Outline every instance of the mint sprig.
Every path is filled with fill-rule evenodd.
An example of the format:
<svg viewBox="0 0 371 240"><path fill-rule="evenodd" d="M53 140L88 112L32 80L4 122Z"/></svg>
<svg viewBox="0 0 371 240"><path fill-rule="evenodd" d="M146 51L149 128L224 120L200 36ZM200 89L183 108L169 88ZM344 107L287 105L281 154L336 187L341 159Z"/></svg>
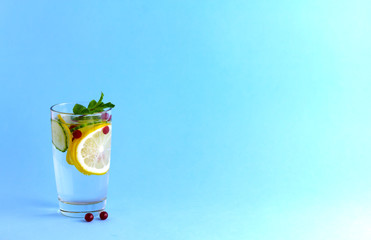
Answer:
<svg viewBox="0 0 371 240"><path fill-rule="evenodd" d="M103 99L104 95L102 91L101 94L99 101L98 99L98 102L94 100L91 100L88 106L89 107L86 107L80 104L75 104L73 111L74 114L91 114L100 112L104 111L104 109L108 108L112 108L116 106L110 102L106 103L103 103Z"/></svg>

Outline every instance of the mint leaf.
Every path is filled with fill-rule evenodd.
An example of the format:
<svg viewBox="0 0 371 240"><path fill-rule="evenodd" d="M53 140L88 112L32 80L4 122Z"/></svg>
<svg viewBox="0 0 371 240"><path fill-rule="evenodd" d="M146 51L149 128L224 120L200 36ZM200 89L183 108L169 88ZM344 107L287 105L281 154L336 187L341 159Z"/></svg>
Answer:
<svg viewBox="0 0 371 240"><path fill-rule="evenodd" d="M87 108L84 106L80 104L75 104L73 111L74 114L90 114L102 112L107 108L112 108L116 106L110 102L106 103L103 103L103 99L104 95L102 91L101 94L100 98L97 103L95 100L91 100Z"/></svg>
<svg viewBox="0 0 371 240"><path fill-rule="evenodd" d="M101 92L101 96L99 100L96 105L99 106L102 102L104 96L103 92Z"/></svg>
<svg viewBox="0 0 371 240"><path fill-rule="evenodd" d="M105 108L113 108L115 105L110 102L107 103L102 106Z"/></svg>
<svg viewBox="0 0 371 240"><path fill-rule="evenodd" d="M88 108L89 110L93 109L97 104L98 103L94 100L93 100L89 103Z"/></svg>
<svg viewBox="0 0 371 240"><path fill-rule="evenodd" d="M81 113L82 114L89 114L90 113L89 109L86 108L82 110Z"/></svg>
<svg viewBox="0 0 371 240"><path fill-rule="evenodd" d="M81 114L84 109L85 111L86 107L83 107L85 106L79 104L75 104L74 108L73 109L73 113L76 114Z"/></svg>
<svg viewBox="0 0 371 240"><path fill-rule="evenodd" d="M97 106L96 104L95 108L103 107L104 105L104 103L102 102L98 104L97 102Z"/></svg>
<svg viewBox="0 0 371 240"><path fill-rule="evenodd" d="M104 110L104 108L102 107L98 107L94 109L94 113L101 112L105 111Z"/></svg>

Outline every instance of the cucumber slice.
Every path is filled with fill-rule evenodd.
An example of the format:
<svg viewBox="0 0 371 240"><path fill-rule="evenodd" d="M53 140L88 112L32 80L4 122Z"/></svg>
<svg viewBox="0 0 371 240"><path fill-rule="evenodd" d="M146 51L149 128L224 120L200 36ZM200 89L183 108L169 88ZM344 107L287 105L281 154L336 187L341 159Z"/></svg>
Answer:
<svg viewBox="0 0 371 240"><path fill-rule="evenodd" d="M101 119L100 121L89 122L81 124L80 124L77 126L69 130L72 132L74 132L74 131L90 125L98 124L102 124L102 123Z"/></svg>
<svg viewBox="0 0 371 240"><path fill-rule="evenodd" d="M80 115L82 116L72 117L71 116L71 120L77 122L88 121L97 120L101 120L101 115L95 115L91 116L91 115L86 116L84 115Z"/></svg>
<svg viewBox="0 0 371 240"><path fill-rule="evenodd" d="M55 147L62 152L64 152L67 150L68 146L68 140L67 135L64 129L61 124L57 121L53 120L51 121L52 133L52 142Z"/></svg>

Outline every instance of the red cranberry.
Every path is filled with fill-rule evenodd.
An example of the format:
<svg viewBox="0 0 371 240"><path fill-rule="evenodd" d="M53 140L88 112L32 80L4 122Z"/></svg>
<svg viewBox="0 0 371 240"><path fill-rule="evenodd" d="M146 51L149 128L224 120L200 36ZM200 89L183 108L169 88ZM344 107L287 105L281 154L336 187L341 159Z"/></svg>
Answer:
<svg viewBox="0 0 371 240"><path fill-rule="evenodd" d="M79 130L75 130L73 133L74 140L75 139L77 139L81 137L82 136L82 132Z"/></svg>
<svg viewBox="0 0 371 240"><path fill-rule="evenodd" d="M102 220L106 220L108 217L108 213L106 211L102 211L99 216L100 216L101 221Z"/></svg>
<svg viewBox="0 0 371 240"><path fill-rule="evenodd" d="M94 218L94 217L92 213L88 213L85 215L85 219L87 222L91 222Z"/></svg>
<svg viewBox="0 0 371 240"><path fill-rule="evenodd" d="M102 130L104 134L107 134L109 131L109 126L105 126Z"/></svg>
<svg viewBox="0 0 371 240"><path fill-rule="evenodd" d="M110 118L110 114L105 112L105 113L102 114L101 117L102 120L108 120Z"/></svg>
<svg viewBox="0 0 371 240"><path fill-rule="evenodd" d="M70 130L76 127L78 125L71 125L69 128Z"/></svg>

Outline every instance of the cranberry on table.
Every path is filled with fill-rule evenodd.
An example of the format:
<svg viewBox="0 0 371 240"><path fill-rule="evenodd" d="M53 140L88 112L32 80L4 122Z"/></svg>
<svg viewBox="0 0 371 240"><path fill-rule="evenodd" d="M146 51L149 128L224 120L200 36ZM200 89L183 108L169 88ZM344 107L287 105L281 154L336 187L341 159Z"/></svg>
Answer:
<svg viewBox="0 0 371 240"><path fill-rule="evenodd" d="M87 222L91 222L94 218L94 217L92 213L88 213L85 215L85 219Z"/></svg>
<svg viewBox="0 0 371 240"><path fill-rule="evenodd" d="M82 136L82 132L79 130L75 130L73 133L73 137L76 139L80 138Z"/></svg>
<svg viewBox="0 0 371 240"><path fill-rule="evenodd" d="M109 131L109 126L105 126L102 130L104 134L107 134Z"/></svg>
<svg viewBox="0 0 371 240"><path fill-rule="evenodd" d="M102 220L106 220L108 217L108 213L106 211L102 211L100 214L100 219Z"/></svg>

